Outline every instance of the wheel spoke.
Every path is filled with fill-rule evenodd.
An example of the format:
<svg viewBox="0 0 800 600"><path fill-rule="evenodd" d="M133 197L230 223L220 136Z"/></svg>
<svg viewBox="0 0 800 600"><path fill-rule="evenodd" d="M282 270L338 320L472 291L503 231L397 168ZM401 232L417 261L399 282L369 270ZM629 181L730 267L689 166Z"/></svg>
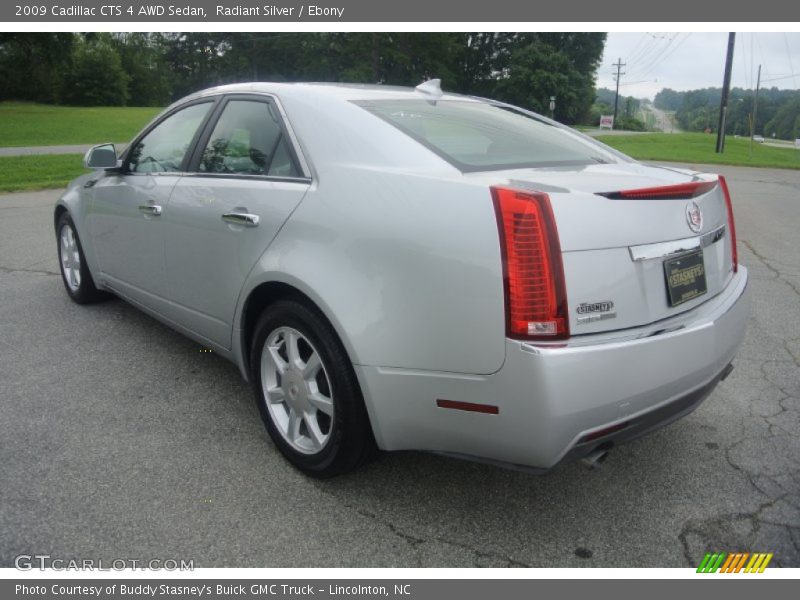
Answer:
<svg viewBox="0 0 800 600"><path fill-rule="evenodd" d="M269 401L274 404L277 404L285 402L285 395L283 390L281 386L276 386L267 390L267 397Z"/></svg>
<svg viewBox="0 0 800 600"><path fill-rule="evenodd" d="M302 419L297 413L294 408L290 409L288 422L287 429L287 435L289 440L296 443L299 436L299 432Z"/></svg>
<svg viewBox="0 0 800 600"><path fill-rule="evenodd" d="M306 362L302 370L302 374L305 380L308 382L314 381L317 374L322 365L320 358L317 352L313 351Z"/></svg>
<svg viewBox="0 0 800 600"><path fill-rule="evenodd" d="M318 410L329 416L333 417L333 403L331 399L323 395L317 391L318 392L309 393L308 398L309 403L313 405Z"/></svg>
<svg viewBox="0 0 800 600"><path fill-rule="evenodd" d="M321 430L315 416L307 413L303 416L309 434L309 438L315 450L322 447L326 440L326 435Z"/></svg>
<svg viewBox="0 0 800 600"><path fill-rule="evenodd" d="M298 368L302 365L298 344L299 338L297 334L294 330L290 330L284 334L284 339L286 346L286 350L288 358L288 363Z"/></svg>
<svg viewBox="0 0 800 600"><path fill-rule="evenodd" d="M272 362L278 373L278 374L283 375L285 372L288 366L279 353L279 347L273 346L268 346L269 355Z"/></svg>

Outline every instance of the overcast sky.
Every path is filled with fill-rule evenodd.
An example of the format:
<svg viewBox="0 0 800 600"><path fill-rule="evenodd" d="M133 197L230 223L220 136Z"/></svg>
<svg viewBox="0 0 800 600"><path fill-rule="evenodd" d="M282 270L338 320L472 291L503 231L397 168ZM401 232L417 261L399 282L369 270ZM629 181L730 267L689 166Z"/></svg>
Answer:
<svg viewBox="0 0 800 600"><path fill-rule="evenodd" d="M598 87L614 88L613 74L617 69L612 66L620 57L626 65L622 70L626 73L621 79L620 94L651 98L664 87L680 90L722 86L728 33L662 33L609 33L602 64L598 71ZM755 89L758 65L762 64L762 87L776 87L784 89L800 89L800 33L736 33L735 49L732 73L732 86Z"/></svg>

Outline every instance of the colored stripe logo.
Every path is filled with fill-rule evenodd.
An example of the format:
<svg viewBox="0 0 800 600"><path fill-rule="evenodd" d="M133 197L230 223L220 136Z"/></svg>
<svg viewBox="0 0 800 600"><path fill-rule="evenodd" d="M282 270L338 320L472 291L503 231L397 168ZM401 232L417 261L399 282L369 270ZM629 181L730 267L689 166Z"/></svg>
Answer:
<svg viewBox="0 0 800 600"><path fill-rule="evenodd" d="M773 557L773 553L706 553L703 559L697 569L696 573L737 573L741 572L748 573L763 573Z"/></svg>

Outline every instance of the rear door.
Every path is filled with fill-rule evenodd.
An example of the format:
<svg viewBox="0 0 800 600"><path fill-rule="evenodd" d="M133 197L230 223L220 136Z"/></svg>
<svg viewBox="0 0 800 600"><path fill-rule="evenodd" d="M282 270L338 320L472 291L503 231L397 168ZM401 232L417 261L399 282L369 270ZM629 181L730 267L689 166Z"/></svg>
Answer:
<svg viewBox="0 0 800 600"><path fill-rule="evenodd" d="M213 343L230 349L233 317L239 293L247 275L309 188L311 180L292 138L280 107L273 97L262 95L233 95L225 98L216 111L199 142L189 168L191 172L176 185L170 200L170 209L163 221L165 239L166 267L173 319Z"/></svg>

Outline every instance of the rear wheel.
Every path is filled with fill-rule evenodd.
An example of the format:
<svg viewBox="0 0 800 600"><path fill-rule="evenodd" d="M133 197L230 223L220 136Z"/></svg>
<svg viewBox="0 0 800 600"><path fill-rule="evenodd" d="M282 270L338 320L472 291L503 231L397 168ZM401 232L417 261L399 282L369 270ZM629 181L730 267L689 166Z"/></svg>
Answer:
<svg viewBox="0 0 800 600"><path fill-rule="evenodd" d="M321 478L331 477L356 468L372 454L374 443L361 392L351 364L336 334L319 312L297 301L283 299L268 307L256 325L251 353L251 370L256 397L261 415L270 437L285 457L295 466L310 475Z"/></svg>
<svg viewBox="0 0 800 600"><path fill-rule="evenodd" d="M90 272L73 222L65 211L59 218L56 226L59 259L61 275L67 292L71 299L80 305L99 301L108 298L108 294L99 290L95 286Z"/></svg>

